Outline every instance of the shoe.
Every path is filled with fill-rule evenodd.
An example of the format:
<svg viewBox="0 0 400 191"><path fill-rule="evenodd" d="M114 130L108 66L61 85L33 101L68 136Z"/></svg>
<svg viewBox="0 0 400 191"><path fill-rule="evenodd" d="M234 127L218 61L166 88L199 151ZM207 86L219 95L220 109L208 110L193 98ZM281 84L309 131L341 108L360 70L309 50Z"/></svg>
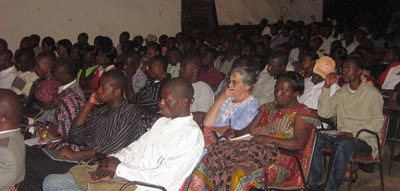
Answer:
<svg viewBox="0 0 400 191"><path fill-rule="evenodd" d="M353 173L354 176L353 177L351 180L351 183L355 183L356 182L358 178L358 174L357 173ZM350 181L349 178L345 177L345 181Z"/></svg>
<svg viewBox="0 0 400 191"><path fill-rule="evenodd" d="M400 162L400 153L398 154L394 157L393 156L393 161Z"/></svg>

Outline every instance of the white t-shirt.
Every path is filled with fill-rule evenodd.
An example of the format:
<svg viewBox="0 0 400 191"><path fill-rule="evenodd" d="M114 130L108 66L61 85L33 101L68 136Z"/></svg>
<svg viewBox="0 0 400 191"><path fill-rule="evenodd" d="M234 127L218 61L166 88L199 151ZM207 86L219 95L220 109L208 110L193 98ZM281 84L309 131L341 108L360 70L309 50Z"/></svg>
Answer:
<svg viewBox="0 0 400 191"><path fill-rule="evenodd" d="M194 101L191 106L190 109L191 112L203 112L207 113L214 103L214 94L210 86L204 82L203 81L199 81L197 82L192 84L192 85L194 89Z"/></svg>
<svg viewBox="0 0 400 191"><path fill-rule="evenodd" d="M15 67L16 66L12 66L2 71L0 71L0 88L9 89L10 89L13 82L18 73Z"/></svg>

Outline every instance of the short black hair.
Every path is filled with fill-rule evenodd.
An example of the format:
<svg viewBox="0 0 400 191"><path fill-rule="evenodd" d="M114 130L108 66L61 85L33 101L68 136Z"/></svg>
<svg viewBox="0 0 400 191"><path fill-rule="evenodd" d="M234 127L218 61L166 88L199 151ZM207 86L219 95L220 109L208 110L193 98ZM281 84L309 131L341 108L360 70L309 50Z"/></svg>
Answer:
<svg viewBox="0 0 400 191"><path fill-rule="evenodd" d="M49 59L53 64L56 60L56 56L54 52L43 52L39 53L36 57L36 59L41 59L45 58Z"/></svg>
<svg viewBox="0 0 400 191"><path fill-rule="evenodd" d="M52 47L52 51L54 51L56 46L55 41L52 37L48 36L44 38L41 43L42 43L42 45L43 47L43 44L47 44L48 46Z"/></svg>
<svg viewBox="0 0 400 191"><path fill-rule="evenodd" d="M130 36L130 33L126 31L123 32L119 35L122 36L127 36L129 40Z"/></svg>
<svg viewBox="0 0 400 191"><path fill-rule="evenodd" d="M152 42L154 41L150 42L147 44L147 49L150 49L151 48L159 52L160 55L162 52L162 50L160 44L159 44L156 42Z"/></svg>
<svg viewBox="0 0 400 191"><path fill-rule="evenodd" d="M32 60L33 61L35 56L34 55L34 51L32 49L28 48L24 48L20 49L16 54L15 56L15 60L18 64L20 62L20 58L24 56L26 56Z"/></svg>
<svg viewBox="0 0 400 191"><path fill-rule="evenodd" d="M198 54L193 52L189 52L185 54L184 54L182 59L182 63L184 61L191 61L190 64L192 64L196 67L195 68L199 69L200 72L201 65L202 63L200 58Z"/></svg>
<svg viewBox="0 0 400 191"><path fill-rule="evenodd" d="M159 63L163 65L163 68L165 72L167 72L168 62L167 58L165 56L161 55L157 55L150 59L150 62L153 63L158 61Z"/></svg>
<svg viewBox="0 0 400 191"><path fill-rule="evenodd" d="M286 65L288 62L288 54L287 52L282 50L277 50L279 51L275 51L271 54L270 58L272 59L276 59L277 57L280 61L280 63L279 61L280 65Z"/></svg>
<svg viewBox="0 0 400 191"><path fill-rule="evenodd" d="M87 39L89 38L88 34L84 32L83 32L79 34L78 37L78 39L80 35L81 36Z"/></svg>
<svg viewBox="0 0 400 191"><path fill-rule="evenodd" d="M319 57L317 53L313 51L301 51L299 55L299 61L302 62L305 57L310 57L313 61L314 59L314 61L318 59Z"/></svg>
<svg viewBox="0 0 400 191"><path fill-rule="evenodd" d="M336 54L343 62L347 57L347 50L343 47L336 47L338 48L334 48L331 52L331 54L330 52L331 56L335 55Z"/></svg>
<svg viewBox="0 0 400 191"><path fill-rule="evenodd" d="M361 69L361 71L364 67L364 63L363 60L358 57L352 56L348 57L347 57L345 61L346 62L353 62L357 69Z"/></svg>
<svg viewBox="0 0 400 191"><path fill-rule="evenodd" d="M61 46L67 49L67 52L69 56L71 52L72 45L71 41L67 39L61 39L63 40L59 40L57 43L58 46Z"/></svg>
<svg viewBox="0 0 400 191"><path fill-rule="evenodd" d="M176 77L178 78L169 79L163 87L162 89L169 89L171 93L172 93L174 98L180 99L184 99L185 98L189 100L187 101L191 101L193 97L194 93L194 90L192 85L181 77Z"/></svg>
<svg viewBox="0 0 400 191"><path fill-rule="evenodd" d="M121 91L123 92L125 90L127 82L127 78L125 74L121 71L116 70L112 70L104 73L101 77L102 78L107 78L105 77L111 78L112 82L112 86L115 88L123 90Z"/></svg>
<svg viewBox="0 0 400 191"><path fill-rule="evenodd" d="M77 71L72 59L68 58L61 58L63 59L59 59L56 61L56 65L53 67L60 67L60 68L64 73L69 75L73 77L76 77L77 75Z"/></svg>
<svg viewBox="0 0 400 191"><path fill-rule="evenodd" d="M295 72L291 71L286 71L288 72L284 72L278 75L277 80L277 81L280 79L288 79L289 82L294 91L300 93L298 94L302 95L304 91L304 78L299 74Z"/></svg>
<svg viewBox="0 0 400 191"><path fill-rule="evenodd" d="M114 61L117 56L117 52L113 46L106 46L102 47L99 51L98 54L109 59L111 63Z"/></svg>
<svg viewBox="0 0 400 191"><path fill-rule="evenodd" d="M7 60L12 60L13 56L13 52L11 50L7 49L6 49L2 51L1 50L0 54L2 54L6 55Z"/></svg>
<svg viewBox="0 0 400 191"><path fill-rule="evenodd" d="M100 43L102 47L114 46L113 45L113 41L111 40L112 39L106 36L103 36L101 39L101 43Z"/></svg>
<svg viewBox="0 0 400 191"><path fill-rule="evenodd" d="M7 41L1 38L0 39L0 44L3 44L7 50L8 47L8 45Z"/></svg>
<svg viewBox="0 0 400 191"><path fill-rule="evenodd" d="M38 47L40 42L40 36L36 34L32 34L30 37L33 43L34 47Z"/></svg>

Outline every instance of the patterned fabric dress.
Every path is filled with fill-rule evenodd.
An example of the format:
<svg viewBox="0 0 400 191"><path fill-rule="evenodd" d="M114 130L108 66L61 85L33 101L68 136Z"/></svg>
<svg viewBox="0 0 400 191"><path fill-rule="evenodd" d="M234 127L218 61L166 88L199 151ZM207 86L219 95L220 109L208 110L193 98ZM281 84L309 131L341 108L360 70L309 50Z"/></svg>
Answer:
<svg viewBox="0 0 400 191"><path fill-rule="evenodd" d="M219 190L217 191L228 190L248 190L255 187L262 188L264 181L264 174L266 167L268 170L268 185L279 185L291 180L294 178L297 167L296 160L292 157L279 153L275 145L262 145L251 141L228 141L218 142L208 147L208 153L202 160L195 170L190 186L190 190L202 191ZM271 102L260 107L260 111L264 111L264 114L258 123L255 129L251 129L254 133L280 138L292 138L294 133L294 120L297 116L315 126L320 124L315 112L309 109L304 104L299 104L289 109L284 110L275 108L277 102ZM303 152L310 152L310 140Z"/></svg>
<svg viewBox="0 0 400 191"><path fill-rule="evenodd" d="M56 109L54 122L57 127L57 131L61 136L66 137L67 137L71 126L75 119L83 109L85 103L84 102L79 96L70 89L67 89L62 92L62 97L61 101ZM75 151L80 151L82 148L78 146L74 145L69 145L70 149L74 150ZM67 145L67 143L63 143L62 145L58 145L57 148L59 148L64 145Z"/></svg>

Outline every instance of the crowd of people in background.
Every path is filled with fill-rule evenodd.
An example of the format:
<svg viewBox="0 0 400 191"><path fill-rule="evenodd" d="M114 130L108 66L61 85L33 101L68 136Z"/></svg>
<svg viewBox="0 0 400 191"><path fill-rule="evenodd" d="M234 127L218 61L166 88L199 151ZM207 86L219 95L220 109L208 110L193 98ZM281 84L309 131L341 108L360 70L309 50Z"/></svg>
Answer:
<svg viewBox="0 0 400 191"><path fill-rule="evenodd" d="M313 189L338 190L345 179L353 180L348 167L354 138L331 137L313 130L332 128L355 135L359 129L366 128L379 133L383 127L383 104L400 109L400 26L393 26L389 32L360 23L354 24L341 24L332 19L308 24L290 20L270 23L264 18L259 25L260 30L253 33L239 30L240 25L234 25L230 30L208 34L186 35L180 31L174 36L162 35L132 36L126 31L122 32L116 45L108 36L96 36L91 44L89 35L85 33L78 34L76 42L66 39L56 40L49 36L42 38L35 34L23 38L18 49L14 52L8 49L7 39L0 39L0 88L12 90L17 96L22 108L23 124L41 123L47 125L39 131L47 131L51 137L63 137L64 143L55 147L65 158L79 158L99 153L114 156L101 163L91 178L97 180L114 173L125 180L139 180L161 185L173 190L179 189L188 175L195 169L195 175L190 184L193 190L228 190L233 187L243 191L260 183L265 178L257 171L273 164L268 170L268 184L277 185L290 181L296 169L294 158L279 153L278 148L309 152L309 138L317 135L314 155L311 163L309 182ZM50 175L44 180L43 190L54 190L62 188L54 185L74 182L73 176ZM361 143L356 146L360 154L376 156L378 151L373 138L367 135L361 137ZM329 148L333 150L328 179L322 186L322 148ZM225 140L251 133L252 141L233 141ZM17 178L8 183L11 188L22 179ZM76 182L72 189L84 188ZM11 92L0 92L10 98ZM148 163L139 160L136 156L143 157ZM400 161L400 154L395 157L395 161ZM182 128L171 129L173 124ZM167 127L171 128L166 132L161 129ZM201 137L196 129L202 130ZM202 154L201 162L195 167ZM289 172L282 176L281 171ZM153 149L154 153L145 150Z"/></svg>

